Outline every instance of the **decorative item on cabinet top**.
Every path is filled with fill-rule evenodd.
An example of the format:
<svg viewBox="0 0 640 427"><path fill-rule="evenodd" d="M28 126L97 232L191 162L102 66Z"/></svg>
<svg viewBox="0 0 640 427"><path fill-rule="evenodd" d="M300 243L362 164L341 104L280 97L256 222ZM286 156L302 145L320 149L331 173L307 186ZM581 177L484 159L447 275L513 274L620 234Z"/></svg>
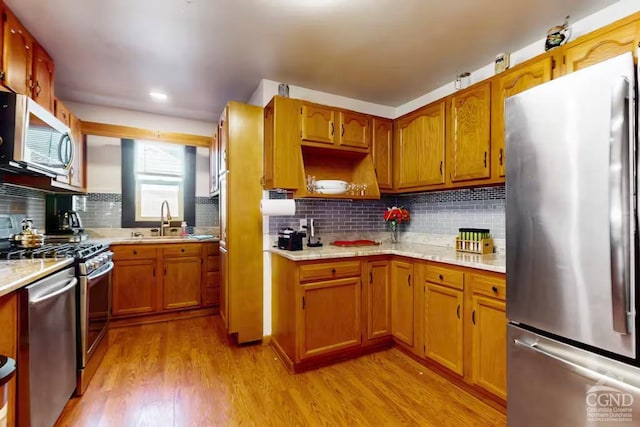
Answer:
<svg viewBox="0 0 640 427"><path fill-rule="evenodd" d="M571 33L568 21L571 16L566 16L564 23L561 25L550 28L547 33L545 44L545 51L549 50L562 45L566 43L569 38Z"/></svg>

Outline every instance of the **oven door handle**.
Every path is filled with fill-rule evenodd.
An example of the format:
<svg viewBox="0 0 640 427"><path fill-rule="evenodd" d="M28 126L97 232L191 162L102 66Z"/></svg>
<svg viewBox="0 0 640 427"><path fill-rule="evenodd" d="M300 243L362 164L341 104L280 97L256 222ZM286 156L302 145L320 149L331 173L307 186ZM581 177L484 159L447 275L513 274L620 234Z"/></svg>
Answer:
<svg viewBox="0 0 640 427"><path fill-rule="evenodd" d="M30 304L33 305L43 302L65 293L77 285L78 281L77 278L72 278L68 285L64 286L64 287L53 292L40 297L34 299L30 301Z"/></svg>
<svg viewBox="0 0 640 427"><path fill-rule="evenodd" d="M113 270L114 266L114 262L110 261L107 268L105 270L97 272L94 276L94 272L88 276L88 280L94 280L99 278L107 274Z"/></svg>

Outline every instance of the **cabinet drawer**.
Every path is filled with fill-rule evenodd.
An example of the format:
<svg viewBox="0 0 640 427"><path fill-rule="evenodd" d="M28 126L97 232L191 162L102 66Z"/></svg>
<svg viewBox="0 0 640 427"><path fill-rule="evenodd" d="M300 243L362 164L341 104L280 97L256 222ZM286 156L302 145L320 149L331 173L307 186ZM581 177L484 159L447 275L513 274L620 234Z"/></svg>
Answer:
<svg viewBox="0 0 640 427"><path fill-rule="evenodd" d="M148 259L152 259L156 258L157 253L156 248L144 246L126 245L122 245L120 246L112 246L111 248L114 254L113 259L117 261L118 260L125 260Z"/></svg>
<svg viewBox="0 0 640 427"><path fill-rule="evenodd" d="M425 274L426 280L433 283L445 285L458 289L463 289L464 272L448 268L429 265L426 266Z"/></svg>
<svg viewBox="0 0 640 427"><path fill-rule="evenodd" d="M203 290L203 305L219 305L220 290L218 286L215 287L205 287Z"/></svg>
<svg viewBox="0 0 640 427"><path fill-rule="evenodd" d="M217 243L205 243L204 245L205 247L206 255L211 256L215 256L219 255L219 244Z"/></svg>
<svg viewBox="0 0 640 427"><path fill-rule="evenodd" d="M480 294L502 300L506 300L506 284L504 278L487 276L478 274L468 274L467 279L473 293Z"/></svg>
<svg viewBox="0 0 640 427"><path fill-rule="evenodd" d="M219 271L219 256L208 256L207 259L207 271L210 272L215 272Z"/></svg>
<svg viewBox="0 0 640 427"><path fill-rule="evenodd" d="M360 261L348 261L344 262L325 263L304 265L300 266L300 282L319 280L352 277L356 277L360 275Z"/></svg>
<svg viewBox="0 0 640 427"><path fill-rule="evenodd" d="M207 272L206 286L218 286L220 282L220 276L219 272Z"/></svg>
<svg viewBox="0 0 640 427"><path fill-rule="evenodd" d="M199 257L201 254L201 248L199 244L182 245L174 244L169 247L163 249L163 257Z"/></svg>

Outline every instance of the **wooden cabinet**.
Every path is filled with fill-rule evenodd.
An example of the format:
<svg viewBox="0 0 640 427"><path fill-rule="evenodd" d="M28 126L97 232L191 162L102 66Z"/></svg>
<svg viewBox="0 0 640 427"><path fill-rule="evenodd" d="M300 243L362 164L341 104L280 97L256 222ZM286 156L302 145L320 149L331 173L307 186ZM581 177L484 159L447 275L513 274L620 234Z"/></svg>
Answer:
<svg viewBox="0 0 640 427"><path fill-rule="evenodd" d="M219 312L225 326L227 329L229 326L228 316L229 298L229 294L228 290L229 286L228 279L228 254L226 248L221 246L219 250L220 252L219 258L220 264L220 301Z"/></svg>
<svg viewBox="0 0 640 427"><path fill-rule="evenodd" d="M463 375L463 291L449 287L427 282L425 294L425 355L435 361L459 375Z"/></svg>
<svg viewBox="0 0 640 427"><path fill-rule="evenodd" d="M70 111L64 103L60 99L55 98L54 103L54 113L57 118L67 126L69 127L71 126L70 117L71 114Z"/></svg>
<svg viewBox="0 0 640 427"><path fill-rule="evenodd" d="M604 29L598 30L579 39L567 46L565 52L565 72L568 73L576 71L622 54L626 52L632 52L637 60L637 50L640 40L640 21L634 21L620 26L608 27Z"/></svg>
<svg viewBox="0 0 640 427"><path fill-rule="evenodd" d="M407 262L395 260L391 262L391 286L392 294L391 298L392 308L392 318L391 323L393 336L409 346L413 346L414 342L414 287L413 264Z"/></svg>
<svg viewBox="0 0 640 427"><path fill-rule="evenodd" d="M17 293L15 292L10 294L0 297L0 325L2 325L2 332L0 335L0 354L7 356L17 361L18 327L18 302ZM6 416L7 423L6 425L10 427L16 425L16 408L17 400L16 396L17 388L16 383L17 374L9 382L6 386L8 391L7 411ZM21 366L16 366L19 373Z"/></svg>
<svg viewBox="0 0 640 427"><path fill-rule="evenodd" d="M379 189L393 189L393 158L392 154L393 146L393 120L376 117L372 117L372 135L371 152L376 176L378 183Z"/></svg>
<svg viewBox="0 0 640 427"><path fill-rule="evenodd" d="M201 303L201 274L202 257L186 256L184 257L167 257L163 258L164 271L163 282L163 308L166 310L199 306Z"/></svg>
<svg viewBox="0 0 640 427"><path fill-rule="evenodd" d="M158 288L156 284L156 258L152 259L142 259L117 261L113 271L112 294L112 312L113 316L122 316L138 314L152 313L157 311L157 292Z"/></svg>
<svg viewBox="0 0 640 427"><path fill-rule="evenodd" d="M372 261L367 264L368 271L366 276L368 280L366 300L367 314L367 338L371 340L391 335L391 282L390 265L389 261Z"/></svg>
<svg viewBox="0 0 640 427"><path fill-rule="evenodd" d="M202 302L204 306L219 305L220 299L220 268L219 243L205 243L203 246L203 257L205 268L203 269L202 286Z"/></svg>
<svg viewBox="0 0 640 427"><path fill-rule="evenodd" d="M228 149L229 127L229 114L228 107L225 108L220 118L218 123L218 127L219 167L219 175L227 171L228 171Z"/></svg>
<svg viewBox="0 0 640 427"><path fill-rule="evenodd" d="M82 133L82 122L74 115L69 113L71 135L74 149L72 163L69 170L68 183L81 191L85 191L85 151L85 145L84 136Z"/></svg>
<svg viewBox="0 0 640 427"><path fill-rule="evenodd" d="M471 275L469 283L472 290L472 377L473 383L506 400L507 362L507 326L505 298L504 290L505 286L504 279L479 275Z"/></svg>
<svg viewBox="0 0 640 427"><path fill-rule="evenodd" d="M37 43L33 43L33 59L32 98L43 107L53 113L54 111L54 62L45 50Z"/></svg>
<svg viewBox="0 0 640 427"><path fill-rule="evenodd" d="M300 127L301 131L300 135L302 142L307 142L327 144L333 145L335 138L335 112L333 108L316 104L308 103L304 102L301 108L301 123Z"/></svg>
<svg viewBox="0 0 640 427"><path fill-rule="evenodd" d="M431 186L445 183L445 102L441 101L423 108L397 121L395 128L396 135L394 149L395 157L394 168L395 188L402 189Z"/></svg>
<svg viewBox="0 0 640 427"><path fill-rule="evenodd" d="M209 180L210 178L209 191L211 198L219 193L219 158L220 154L219 147L219 135L216 129L212 137L209 154Z"/></svg>
<svg viewBox="0 0 640 427"><path fill-rule="evenodd" d="M546 82L550 81L552 77L553 57L548 55L540 59L536 59L517 66L512 69L507 71L496 78L493 88L492 109L491 114L492 126L491 131L492 137L491 144L493 152L494 174L503 178L506 174L506 163L504 113L505 100L509 97Z"/></svg>
<svg viewBox="0 0 640 427"><path fill-rule="evenodd" d="M27 95L31 95L32 83L31 78L33 54L33 38L26 29L15 16L7 9L5 9L4 16L5 20L4 24L3 41L2 70L4 74L3 79L3 84L15 92Z"/></svg>
<svg viewBox="0 0 640 427"><path fill-rule="evenodd" d="M275 96L264 109L264 130L263 185L265 189L296 189L304 182L301 176L300 125L299 121L301 106L301 102L297 100Z"/></svg>
<svg viewBox="0 0 640 427"><path fill-rule="evenodd" d="M369 118L367 115L359 113L347 111L338 111L340 126L340 134L338 138L339 145L349 147L368 149L370 137Z"/></svg>
<svg viewBox="0 0 640 427"><path fill-rule="evenodd" d="M360 293L361 287L359 277L349 278L301 285L300 313L300 359L330 353L347 348L360 345L361 341Z"/></svg>
<svg viewBox="0 0 640 427"><path fill-rule="evenodd" d="M490 178L490 136L491 81L486 81L454 94L450 99L450 109L449 146L450 176L451 182L470 181Z"/></svg>

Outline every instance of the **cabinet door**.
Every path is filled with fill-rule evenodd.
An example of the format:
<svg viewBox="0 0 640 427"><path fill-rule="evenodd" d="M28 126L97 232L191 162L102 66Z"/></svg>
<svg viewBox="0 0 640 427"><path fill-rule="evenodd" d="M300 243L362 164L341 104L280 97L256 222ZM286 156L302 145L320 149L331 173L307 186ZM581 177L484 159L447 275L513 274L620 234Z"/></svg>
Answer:
<svg viewBox="0 0 640 427"><path fill-rule="evenodd" d="M491 82L486 82L451 96L451 125L450 129L451 151L450 158L452 163L451 180L453 182L470 180L485 179L490 177L490 119L491 95Z"/></svg>
<svg viewBox="0 0 640 427"><path fill-rule="evenodd" d="M359 148L369 148L369 140L370 136L369 125L369 118L367 115L353 112L340 112L340 131L339 144L343 146Z"/></svg>
<svg viewBox="0 0 640 427"><path fill-rule="evenodd" d="M275 161L275 117L275 102L273 99L268 105L264 107L264 124L263 147L263 188L268 189L274 189Z"/></svg>
<svg viewBox="0 0 640 427"><path fill-rule="evenodd" d="M210 180L210 195L213 196L217 194L219 190L219 139L218 130L217 128L212 137L210 148L209 158L210 162L210 172L209 176Z"/></svg>
<svg viewBox="0 0 640 427"><path fill-rule="evenodd" d="M3 57L4 85L18 93L27 95L31 95L32 46L33 40L28 32L10 11L6 8L5 13L6 20L4 24L3 43Z"/></svg>
<svg viewBox="0 0 640 427"><path fill-rule="evenodd" d="M164 309L167 310L199 306L201 303L201 258L191 257L184 257L182 258L168 258L164 259L164 279L163 277Z"/></svg>
<svg viewBox="0 0 640 427"><path fill-rule="evenodd" d="M218 127L218 131L219 157L219 173L221 174L227 171L229 167L228 160L228 144L229 132L228 115L228 107L226 107L219 121Z"/></svg>
<svg viewBox="0 0 640 427"><path fill-rule="evenodd" d="M156 277L156 259L146 259L144 260L120 261L116 262L113 272L112 295L112 312L113 316L123 316L135 314L151 313L156 311L157 292Z"/></svg>
<svg viewBox="0 0 640 427"><path fill-rule="evenodd" d="M304 104L301 108L301 140L304 142L324 143L333 145L335 134L335 112L331 108L313 104Z"/></svg>
<svg viewBox="0 0 640 427"><path fill-rule="evenodd" d="M606 32L598 32L594 37L577 44L573 44L566 49L565 58L565 72L568 73L576 71L622 54L626 52L632 52L637 59L637 49L640 38L640 23L634 22Z"/></svg>
<svg viewBox="0 0 640 427"><path fill-rule="evenodd" d="M426 356L460 375L463 375L463 291L427 282L425 300L425 338Z"/></svg>
<svg viewBox="0 0 640 427"><path fill-rule="evenodd" d="M393 132L393 121L389 119L372 118L372 156L376 175L378 182L379 189L393 189L392 158Z"/></svg>
<svg viewBox="0 0 640 427"><path fill-rule="evenodd" d="M229 195L228 192L228 181L226 175L221 175L219 178L220 191L219 192L219 216L220 238L220 247L227 247L227 222L228 200Z"/></svg>
<svg viewBox="0 0 640 427"><path fill-rule="evenodd" d="M58 99L55 99L54 102L55 116L62 122L69 127L71 126L70 119L70 112L66 105Z"/></svg>
<svg viewBox="0 0 640 427"><path fill-rule="evenodd" d="M472 373L473 383L506 400L507 356L507 326L505 302L473 294L472 299L473 307L472 315L473 347L472 352L473 366Z"/></svg>
<svg viewBox="0 0 640 427"><path fill-rule="evenodd" d="M493 161L496 162L498 176L504 177L506 173L505 135L504 118L504 111L505 99L528 89L546 82L550 81L552 77L552 57L546 57L546 58L506 72L498 78L495 84L494 92L492 118L492 139L491 144L493 149L494 155Z"/></svg>
<svg viewBox="0 0 640 427"><path fill-rule="evenodd" d="M367 339L374 339L387 336L391 334L391 302L390 267L388 261L376 261L368 263L368 277L369 279L367 289Z"/></svg>
<svg viewBox="0 0 640 427"><path fill-rule="evenodd" d="M80 189L84 189L84 139L81 127L81 121L74 115L70 114L70 127L74 150L72 164L69 170L69 184Z"/></svg>
<svg viewBox="0 0 640 427"><path fill-rule="evenodd" d="M0 335L0 354L10 357L17 361L18 322L18 302L17 291L0 298L0 325L2 325L2 332ZM7 409L6 416L7 426L14 426L16 417L16 406L17 402L16 397L16 381L22 366L17 366L18 371L10 381L6 384L7 392Z"/></svg>
<svg viewBox="0 0 640 427"><path fill-rule="evenodd" d="M300 311L299 319L301 324L299 328L300 338L300 359L316 356L355 346L359 346L361 342L361 309L360 305L361 297L361 284L360 277L318 282L301 286Z"/></svg>
<svg viewBox="0 0 640 427"><path fill-rule="evenodd" d="M391 323L393 336L410 346L413 346L414 340L414 289L413 264L400 261L392 261L391 265L392 311L392 319Z"/></svg>
<svg viewBox="0 0 640 427"><path fill-rule="evenodd" d="M444 184L445 168L445 102L442 101L426 107L415 114L397 122L397 138L395 144L396 161L394 165L394 171L396 179L395 187L399 189Z"/></svg>
<svg viewBox="0 0 640 427"><path fill-rule="evenodd" d="M33 83L32 98L41 106L53 113L54 111L54 62L44 49L38 44L34 42L33 57Z"/></svg>
<svg viewBox="0 0 640 427"><path fill-rule="evenodd" d="M225 247L219 247L220 255L219 264L220 272L220 291L219 312L226 328L229 329L229 315L228 311L229 303L229 290L228 267L228 253Z"/></svg>

